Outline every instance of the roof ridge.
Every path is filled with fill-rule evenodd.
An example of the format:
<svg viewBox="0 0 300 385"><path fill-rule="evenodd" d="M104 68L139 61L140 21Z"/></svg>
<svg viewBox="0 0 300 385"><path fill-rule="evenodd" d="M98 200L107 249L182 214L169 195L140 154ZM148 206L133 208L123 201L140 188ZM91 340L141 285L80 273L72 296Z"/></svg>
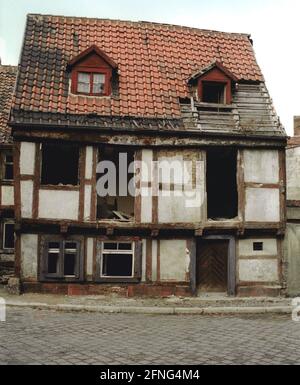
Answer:
<svg viewBox="0 0 300 385"><path fill-rule="evenodd" d="M85 17L79 16L74 16L56 15L50 14L28 13L27 18L36 16L43 17L51 17L55 18L55 17L68 19L93 20L104 21L129 24L144 24L160 26L167 27L171 27L181 29L185 29L193 31L196 31L204 33L214 33L227 35L243 37L247 38L251 41L251 33L230 32L215 30L205 29L183 25L178 24L164 23L149 21L139 20L139 21L119 19L103 18L90 17L84 16Z"/></svg>

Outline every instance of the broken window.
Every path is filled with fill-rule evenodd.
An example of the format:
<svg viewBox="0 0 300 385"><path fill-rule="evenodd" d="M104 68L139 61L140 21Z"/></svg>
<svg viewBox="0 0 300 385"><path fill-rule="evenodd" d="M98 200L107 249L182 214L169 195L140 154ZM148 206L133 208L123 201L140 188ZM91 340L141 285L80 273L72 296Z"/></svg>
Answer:
<svg viewBox="0 0 300 385"><path fill-rule="evenodd" d="M99 164L102 165L98 170L97 179L97 219L104 219L122 221L127 222L133 220L134 214L134 205L135 201L134 192L134 151L126 149L126 150L119 147L104 146L99 149Z"/></svg>
<svg viewBox="0 0 300 385"><path fill-rule="evenodd" d="M107 277L114 278L118 277L123 278L129 278L133 277L134 273L133 269L134 265L134 244L131 242L121 242L111 243L103 242L102 256L101 277Z"/></svg>
<svg viewBox="0 0 300 385"><path fill-rule="evenodd" d="M77 94L78 93L93 95L105 95L106 76L105 74L99 73L94 73L78 72Z"/></svg>
<svg viewBox="0 0 300 385"><path fill-rule="evenodd" d="M234 149L227 148L215 148L207 151L207 173L206 177L207 187L207 195L208 219L219 220L235 219L238 215L238 201L237 178L237 151Z"/></svg>
<svg viewBox="0 0 300 385"><path fill-rule="evenodd" d="M14 177L13 166L13 156L11 151L5 151L7 152L3 152L2 157L3 166L2 171L2 179L6 181L12 181Z"/></svg>
<svg viewBox="0 0 300 385"><path fill-rule="evenodd" d="M96 281L102 283L139 283L141 279L142 253L142 242L137 240L124 239L112 240L99 240L97 244L97 276Z"/></svg>
<svg viewBox="0 0 300 385"><path fill-rule="evenodd" d="M79 176L78 178L79 170L79 146L66 144L62 145L54 144L42 144L42 158L41 181L41 185L71 185L76 186L79 182Z"/></svg>
<svg viewBox="0 0 300 385"><path fill-rule="evenodd" d="M44 243L42 256L43 260L41 264L43 268L42 273L42 278L47 280L48 279L71 280L79 280L82 275L82 269L81 242L72 240L58 240L48 240Z"/></svg>
<svg viewBox="0 0 300 385"><path fill-rule="evenodd" d="M14 248L14 223L12 222L4 222L3 225L3 249L6 250L13 250Z"/></svg>
<svg viewBox="0 0 300 385"><path fill-rule="evenodd" d="M213 82L209 82L203 81L202 87L203 87L202 101L206 103L226 104L225 103L225 84L223 83Z"/></svg>

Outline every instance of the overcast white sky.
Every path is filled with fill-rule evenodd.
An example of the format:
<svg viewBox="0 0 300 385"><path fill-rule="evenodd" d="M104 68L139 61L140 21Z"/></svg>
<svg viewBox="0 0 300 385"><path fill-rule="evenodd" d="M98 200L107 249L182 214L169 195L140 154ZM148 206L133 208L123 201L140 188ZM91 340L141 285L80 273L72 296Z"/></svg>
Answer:
<svg viewBox="0 0 300 385"><path fill-rule="evenodd" d="M3 64L17 65L18 61L27 13L37 13L133 20L142 20L178 24L200 28L234 32L243 32L252 34L257 58L263 72L277 111L289 135L293 133L293 115L300 115L300 74L296 73L300 62L300 49L299 45L300 29L300 0L167 0L24 0L0 0L0 56Z"/></svg>

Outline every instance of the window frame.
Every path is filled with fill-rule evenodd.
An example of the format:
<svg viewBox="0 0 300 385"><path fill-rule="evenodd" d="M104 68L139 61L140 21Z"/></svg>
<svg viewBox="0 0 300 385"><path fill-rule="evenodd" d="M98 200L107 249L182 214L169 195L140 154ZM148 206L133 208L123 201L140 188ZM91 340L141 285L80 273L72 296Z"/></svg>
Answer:
<svg viewBox="0 0 300 385"><path fill-rule="evenodd" d="M47 236L42 238L40 249L40 282L64 282L71 283L82 282L84 278L84 242L83 238L77 236L64 238L59 236ZM75 276L64 276L64 268L65 246L68 243L73 243L77 245L76 251L75 270ZM59 249L58 269L56 273L48 273L48 255L50 250L49 245L51 243L59 243Z"/></svg>
<svg viewBox="0 0 300 385"><path fill-rule="evenodd" d="M57 143L50 143L42 142L40 145L39 155L40 161L39 183L41 189L45 189L54 188L60 190L66 190L77 191L80 187L80 165L82 161L83 153L81 146L76 144L75 145L66 143L59 144ZM62 183L62 182L58 184L44 183L43 178L43 169L44 155L43 150L44 146L50 145L53 144L58 146L62 146L78 147L78 155L77 176L77 180L76 184L70 184Z"/></svg>
<svg viewBox="0 0 300 385"><path fill-rule="evenodd" d="M133 239L124 239L120 238L116 239L109 239L97 238L96 257L96 274L95 281L99 283L140 283L142 275L142 262L143 246L141 240ZM132 243L132 250L131 250L133 258L132 269L132 277L108 277L102 275L103 263L103 254L109 254L104 252L105 251L104 246L103 248L104 243ZM116 254L129 254L128 249ZM115 253L119 250L112 250L111 254Z"/></svg>
<svg viewBox="0 0 300 385"><path fill-rule="evenodd" d="M1 152L1 161L2 165L1 170L1 180L5 183L13 183L14 179L14 166L13 151L9 150L5 150ZM11 165L13 169L13 175L12 179L9 179L5 178L6 172L6 166L7 164ZM11 156L12 158L12 162L6 162L6 156Z"/></svg>
<svg viewBox="0 0 300 385"><path fill-rule="evenodd" d="M2 223L2 249L4 252L5 253L13 253L15 250L15 246L12 248L6 248L5 245L5 229L6 225L10 224L11 225L15 225L15 223L14 221L9 219L4 219ZM13 232L14 238L14 244L15 242L15 232Z"/></svg>
<svg viewBox="0 0 300 385"><path fill-rule="evenodd" d="M102 67L93 67L83 66L79 66L74 68L72 72L71 80L72 84L71 88L71 92L76 95L89 96L100 97L109 96L111 93L111 83L112 73L111 69ZM90 93L78 92L78 79L80 73L90 74ZM104 90L103 93L93 93L93 75L100 74L105 76Z"/></svg>
<svg viewBox="0 0 300 385"><path fill-rule="evenodd" d="M227 101L227 90L228 84L227 82L217 81L206 80L202 81L202 91L201 100L203 103L212 104L218 104L223 105L228 104ZM223 94L222 101L218 102L209 102L204 100L205 98L205 87L211 85L222 86L223 88Z"/></svg>

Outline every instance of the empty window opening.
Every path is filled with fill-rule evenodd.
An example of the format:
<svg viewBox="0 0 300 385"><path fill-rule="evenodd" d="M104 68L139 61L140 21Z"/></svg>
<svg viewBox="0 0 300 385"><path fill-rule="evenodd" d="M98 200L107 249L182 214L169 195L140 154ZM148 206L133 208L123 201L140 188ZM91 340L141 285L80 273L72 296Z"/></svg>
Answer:
<svg viewBox="0 0 300 385"><path fill-rule="evenodd" d="M253 245L253 251L263 251L264 247L264 246L263 242L254 242Z"/></svg>
<svg viewBox="0 0 300 385"><path fill-rule="evenodd" d="M79 146L72 145L42 144L42 158L41 181L41 185L71 185L75 186L78 185L79 161Z"/></svg>
<svg viewBox="0 0 300 385"><path fill-rule="evenodd" d="M45 244L44 256L44 260L42 264L45 266L45 270L43 272L44 278L53 279L65 279L69 278L74 279L78 279L80 266L79 267L80 253L80 242L76 242L60 241L56 242L50 241Z"/></svg>
<svg viewBox="0 0 300 385"><path fill-rule="evenodd" d="M207 196L208 218L214 220L222 220L235 219L238 215L238 202L237 179L237 153L236 149L220 148L212 149L207 151L207 172L206 176L207 188Z"/></svg>
<svg viewBox="0 0 300 385"><path fill-rule="evenodd" d="M206 103L226 104L225 103L225 85L224 83L212 82L206 82L204 81L202 85L203 87L202 101Z"/></svg>
<svg viewBox="0 0 300 385"><path fill-rule="evenodd" d="M106 278L132 278L134 275L134 243L129 242L121 243L118 242L114 243L103 243L101 273L101 277Z"/></svg>
<svg viewBox="0 0 300 385"><path fill-rule="evenodd" d="M7 222L3 224L3 249L8 250L13 250L14 248L14 241L15 243L14 234L14 223L9 222L8 224Z"/></svg>
<svg viewBox="0 0 300 385"><path fill-rule="evenodd" d="M99 162L109 162L111 165L110 170L103 166L102 173L97 174L97 190L98 194L97 199L97 219L102 219L128 222L133 220L134 216L134 205L135 201L134 192L134 171L133 167L134 157L134 151L117 147L104 146L99 149Z"/></svg>
<svg viewBox="0 0 300 385"><path fill-rule="evenodd" d="M13 166L13 156L11 152L4 152L3 155L3 165L2 176L3 180L8 181L12 181L14 177Z"/></svg>

